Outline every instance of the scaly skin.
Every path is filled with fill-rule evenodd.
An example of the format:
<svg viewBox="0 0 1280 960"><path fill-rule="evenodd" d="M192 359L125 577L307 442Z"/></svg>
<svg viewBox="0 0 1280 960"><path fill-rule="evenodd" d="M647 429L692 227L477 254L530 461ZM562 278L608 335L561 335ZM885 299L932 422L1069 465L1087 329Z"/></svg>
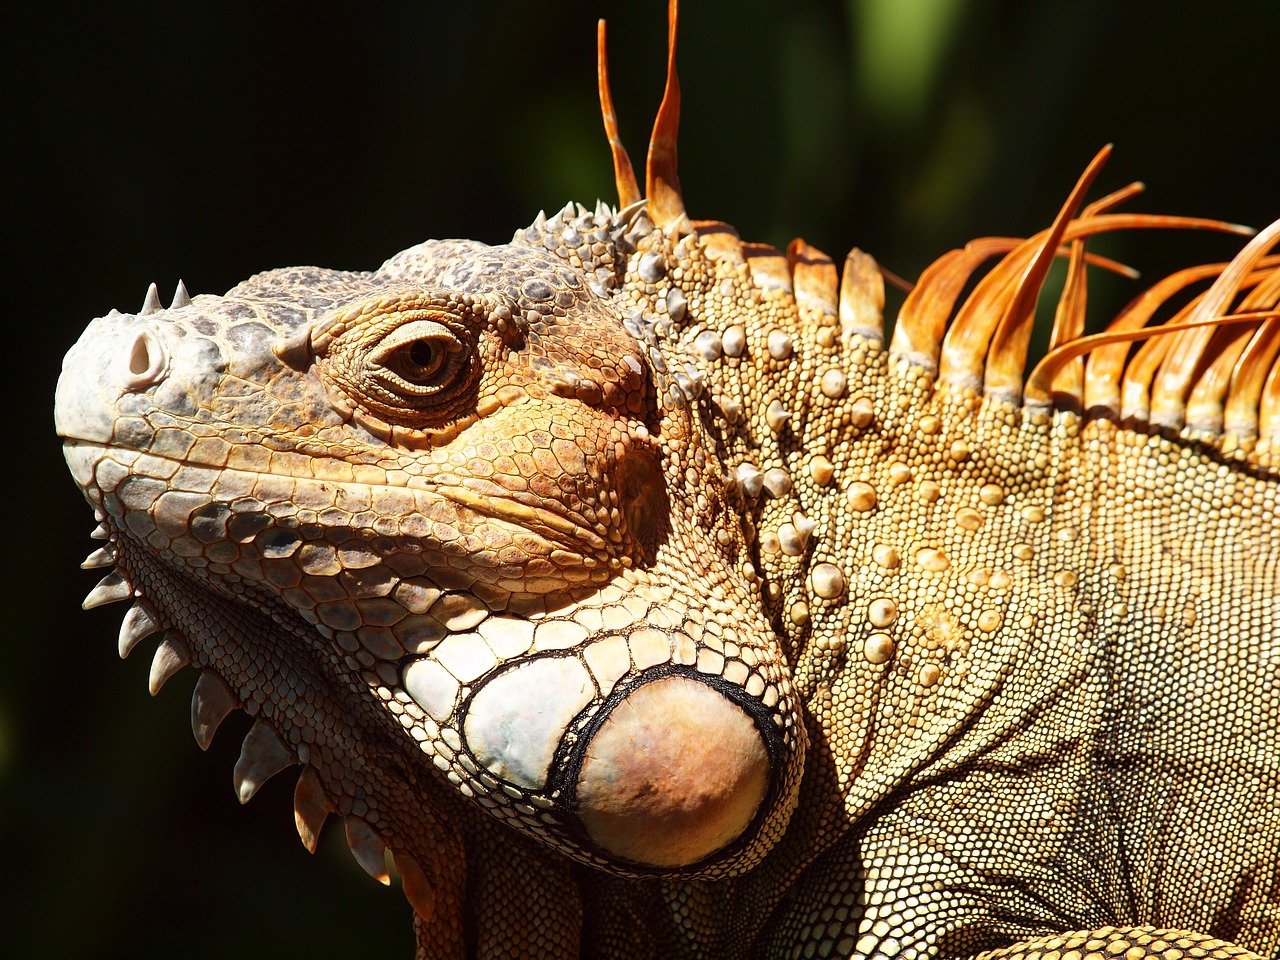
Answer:
<svg viewBox="0 0 1280 960"><path fill-rule="evenodd" d="M1186 415L1192 401L1157 383L1145 408L1077 410L998 388L999 367L1022 362L991 325L975 354L962 314L945 353L920 308L945 298L928 284L885 346L879 272L856 250L842 271L802 243L782 254L743 243L724 225L689 222L663 202L644 210L568 209L497 248L453 240L411 247L371 274L298 268L261 274L227 293L95 320L67 358L56 406L68 462L110 540L90 565L117 565L88 603L131 598L121 650L162 629L152 687L189 662L201 669L192 722L202 743L236 705L257 718L235 773L242 798L283 767L298 763L298 830L310 846L327 813L342 815L355 856L376 876L389 846L414 909L420 957L496 956L1235 957L1280 956L1280 540L1274 411L1254 397L1255 433ZM1253 277L1260 291L1280 286L1270 261ZM1195 432L1153 428L1172 416L1194 420Z"/></svg>

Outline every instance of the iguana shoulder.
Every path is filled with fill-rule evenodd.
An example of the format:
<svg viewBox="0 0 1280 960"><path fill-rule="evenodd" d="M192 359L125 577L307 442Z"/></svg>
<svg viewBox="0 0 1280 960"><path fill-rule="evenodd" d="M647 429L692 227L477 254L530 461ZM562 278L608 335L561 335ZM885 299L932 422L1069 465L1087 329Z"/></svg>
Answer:
<svg viewBox="0 0 1280 960"><path fill-rule="evenodd" d="M429 241L364 274L301 268L262 274L228 292L98 319L68 356L57 405L68 462L103 524L91 566L116 566L86 603L130 599L121 651L162 628L152 687L190 662L201 668L192 721L202 743L237 706L256 717L235 774L242 798L284 767L301 765L295 804L305 844L337 813L359 862L380 877L389 847L415 910L421 954L970 956L991 948L1042 958L1079 948L1129 957L1271 953L1277 949L1277 692L1277 277L1272 226L1179 315L1145 326L1184 274L1126 312L1100 341L1083 337L1084 241L1092 232L1154 221L1109 213L1116 196L1079 210L1093 167L1050 228L1025 242L985 241L945 256L918 281L886 344L881 273L856 250L842 268L798 240L785 252L741 242L729 226L687 218L674 170L678 90L672 66L641 194L606 110L620 203L542 217L504 246ZM1072 263L1046 360L1027 371L1026 347L1047 265L1065 244ZM973 272L994 256L999 262L961 298Z"/></svg>

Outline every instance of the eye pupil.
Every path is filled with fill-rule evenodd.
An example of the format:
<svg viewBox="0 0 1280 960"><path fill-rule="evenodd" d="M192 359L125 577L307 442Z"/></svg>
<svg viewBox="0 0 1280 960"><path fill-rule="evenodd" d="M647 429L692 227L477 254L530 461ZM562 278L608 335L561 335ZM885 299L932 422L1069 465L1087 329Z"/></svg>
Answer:
<svg viewBox="0 0 1280 960"><path fill-rule="evenodd" d="M424 340L416 340L409 346L408 357L415 366L422 368L428 368L433 365L436 353L432 345Z"/></svg>

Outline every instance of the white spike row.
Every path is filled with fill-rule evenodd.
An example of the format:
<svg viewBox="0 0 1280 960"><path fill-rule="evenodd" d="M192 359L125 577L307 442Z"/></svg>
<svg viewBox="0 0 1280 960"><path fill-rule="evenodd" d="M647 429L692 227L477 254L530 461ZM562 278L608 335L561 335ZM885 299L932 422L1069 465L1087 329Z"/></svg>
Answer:
<svg viewBox="0 0 1280 960"><path fill-rule="evenodd" d="M267 780L297 761L293 754L270 725L264 721L257 720L244 739L240 756L233 770L233 784L238 798L241 804L247 803Z"/></svg>
<svg viewBox="0 0 1280 960"><path fill-rule="evenodd" d="M138 315L145 316L161 311L162 307L156 283L150 284L145 297L143 305Z"/></svg>
<svg viewBox="0 0 1280 960"><path fill-rule="evenodd" d="M181 278L178 282L169 310L177 309L191 304L191 298Z"/></svg>
<svg viewBox="0 0 1280 960"><path fill-rule="evenodd" d="M82 603L82 609L89 610L107 604L131 598L133 594L133 589L117 569L108 574L91 590Z"/></svg>
<svg viewBox="0 0 1280 960"><path fill-rule="evenodd" d="M207 750L220 724L239 704L234 694L221 678L206 668L200 675L193 692L191 706L191 724L194 737L202 750Z"/></svg>
<svg viewBox="0 0 1280 960"><path fill-rule="evenodd" d="M119 656L123 659L127 658L139 641L157 632L161 629L152 611L143 601L139 600L130 609L123 618L119 632L118 645Z"/></svg>
<svg viewBox="0 0 1280 960"><path fill-rule="evenodd" d="M372 877L384 885L390 885L390 877L386 868L385 857L386 845L366 821L354 816L345 816L344 822L348 844L357 863Z"/></svg>
<svg viewBox="0 0 1280 960"><path fill-rule="evenodd" d="M317 847L320 832L332 809L314 769L308 766L303 769L295 788L294 800L295 822L301 841L310 853L314 853Z"/></svg>
<svg viewBox="0 0 1280 960"><path fill-rule="evenodd" d="M148 683L149 692L153 696L157 695L167 681L190 662L189 652L182 640L170 633L157 647L152 661Z"/></svg>
<svg viewBox="0 0 1280 960"><path fill-rule="evenodd" d="M95 529L90 534L91 539L103 540L108 540L110 536L110 532L105 523L99 523Z"/></svg>
<svg viewBox="0 0 1280 960"><path fill-rule="evenodd" d="M81 564L81 569L98 569L113 566L117 558L115 547L109 543L91 552Z"/></svg>

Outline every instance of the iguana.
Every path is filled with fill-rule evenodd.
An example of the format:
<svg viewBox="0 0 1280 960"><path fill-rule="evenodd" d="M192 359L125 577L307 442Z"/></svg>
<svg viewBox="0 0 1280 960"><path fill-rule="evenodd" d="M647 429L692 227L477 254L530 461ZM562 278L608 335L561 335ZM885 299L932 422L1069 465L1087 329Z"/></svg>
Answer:
<svg viewBox="0 0 1280 960"><path fill-rule="evenodd" d="M127 599L120 653L163 630L151 668L152 692L187 663L199 668L191 719L201 746L236 707L255 717L233 775L241 799L293 764L298 832L310 849L329 814L340 815L355 859L385 882L389 849L414 912L419 957L467 956L1206 957L1280 957L1280 362L1280 223L1261 231L1232 262L1180 271L1136 299L1103 334L1084 334L1085 265L1123 269L1085 250L1087 236L1115 228L1228 225L1112 212L1133 188L1080 207L1106 152L1089 167L1051 227L1026 241L987 238L939 258L913 286L885 343L882 271L856 249L842 267L799 240L784 252L741 241L729 225L688 218L676 175L675 3L671 4L667 90L655 124L642 193L616 132L600 32L601 101L618 183L618 203L541 216L504 246L428 240L367 273L293 267L257 275L220 297L177 294L166 310L152 287L139 314L97 318L65 359L56 417L70 470L96 512L101 546L84 565L112 568L85 606ZM1026 357L1039 289L1059 253L1070 260L1046 355L1029 371Z"/></svg>

